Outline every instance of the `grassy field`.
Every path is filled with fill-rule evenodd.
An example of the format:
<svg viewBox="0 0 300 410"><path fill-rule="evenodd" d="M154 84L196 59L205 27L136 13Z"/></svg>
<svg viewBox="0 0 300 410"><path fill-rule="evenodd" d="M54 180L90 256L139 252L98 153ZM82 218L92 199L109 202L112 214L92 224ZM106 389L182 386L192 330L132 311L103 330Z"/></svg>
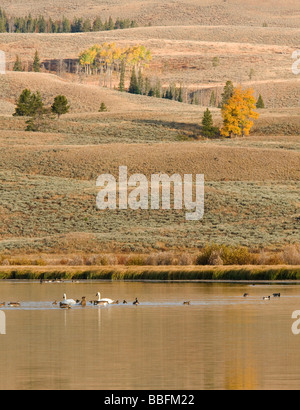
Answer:
<svg viewBox="0 0 300 410"><path fill-rule="evenodd" d="M48 13L52 16L93 16L97 15L137 19L141 28L94 33L68 34L0 34L0 48L5 51L10 65L18 54L26 65L37 49L41 59L76 58L81 51L97 43L114 42L121 46L143 44L152 50L153 60L145 72L166 86L173 82L183 85L185 90L201 90L200 106L118 92L113 89L98 87L98 77L57 76L52 73L10 72L0 77L0 173L0 260L5 261L5 255L52 253L94 254L103 252L144 253L167 251L194 252L208 243L246 246L258 252L262 249L278 252L290 243L299 243L300 134L299 77L291 73L292 53L299 46L300 35L298 2L290 0L282 3L269 0L264 2L233 0L227 2L203 0L200 5L193 0L186 0L179 8L178 1L155 3L150 1L113 2L88 0L84 5L66 1L63 6L55 0L50 3L34 0L21 4L4 0L1 7L16 15ZM187 223L184 211L97 211L96 206L96 178L102 173L112 173L117 177L119 165L127 165L129 174L142 173L149 177L154 173L204 174L206 182L205 215L201 222ZM266 105L249 138L207 140L201 136L201 121L212 91L220 98L227 79L246 87L253 87L256 98L261 92ZM58 93L66 95L71 105L70 113L57 120L50 120L43 132L24 132L26 118L13 117L16 99L24 88L39 91L48 107ZM215 126L221 126L221 111L212 107ZM101 102L106 104L108 112L98 113ZM212 64L217 56L219 64Z"/></svg>
<svg viewBox="0 0 300 410"><path fill-rule="evenodd" d="M182 84L189 91L201 90L200 102L204 105L208 105L211 92L214 91L219 101L225 82L229 79L246 87L253 87L256 95L262 94L268 108L286 108L298 107L299 78L291 72L292 54L298 47L300 36L299 28L270 28L242 26L217 26L213 27L191 26L174 26L170 27L147 27L109 32L70 34L0 34L1 49L6 52L6 56L12 67L17 54L25 64L32 61L36 50L38 50L41 60L52 59L77 58L80 52L96 44L107 42L114 42L120 46L142 44L151 49L153 58L146 73L155 78L159 77L163 85L167 86L172 83ZM3 98L12 100L22 81L33 87L38 87L41 79L29 76L25 79L17 75L9 80L10 86L1 85L10 94ZM77 93L75 83L73 93L70 84L55 83L54 88L69 89L70 94ZM97 84L99 78L81 78L80 81ZM81 107L82 112L93 111L93 105ZM118 78L114 77L113 85L118 86ZM219 64L212 63L216 57ZM80 79L71 78L73 82ZM84 94L83 87L80 94Z"/></svg>

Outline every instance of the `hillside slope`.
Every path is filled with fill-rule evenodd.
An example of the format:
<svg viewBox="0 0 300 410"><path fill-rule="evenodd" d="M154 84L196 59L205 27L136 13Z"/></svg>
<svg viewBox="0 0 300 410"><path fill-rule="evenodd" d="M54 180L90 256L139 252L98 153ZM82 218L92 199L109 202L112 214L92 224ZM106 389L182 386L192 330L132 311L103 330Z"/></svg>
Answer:
<svg viewBox="0 0 300 410"><path fill-rule="evenodd" d="M245 0L203 0L199 1L195 0L168 0L164 1L150 0L89 0L85 2L70 0L65 0L63 3L59 0L48 1L44 0L31 0L24 2L20 0L2 0L1 6L10 13L16 15L24 15L30 13L35 16L42 14L51 16L53 18L59 18L63 15L70 17L78 16L91 17L98 15L107 19L109 16L134 19L144 25L150 24L157 25L199 24L212 25L218 24L231 25L254 25L261 26L265 21L270 25L293 27L299 27L299 2L295 0L287 0L283 2L276 0L249 0L245 3Z"/></svg>

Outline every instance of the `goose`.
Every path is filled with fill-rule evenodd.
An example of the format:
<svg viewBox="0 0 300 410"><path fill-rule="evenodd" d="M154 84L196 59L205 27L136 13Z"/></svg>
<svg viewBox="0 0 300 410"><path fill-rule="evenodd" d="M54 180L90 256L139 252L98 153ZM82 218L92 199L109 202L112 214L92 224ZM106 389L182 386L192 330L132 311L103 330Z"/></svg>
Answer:
<svg viewBox="0 0 300 410"><path fill-rule="evenodd" d="M85 307L86 307L87 303L86 301L86 297L82 297L82 299L79 303L80 306Z"/></svg>
<svg viewBox="0 0 300 410"><path fill-rule="evenodd" d="M189 301L185 301L184 300L183 305L189 305L192 303Z"/></svg>
<svg viewBox="0 0 300 410"><path fill-rule="evenodd" d="M137 298L136 299L133 303L133 305L139 305L140 304Z"/></svg>
<svg viewBox="0 0 300 410"><path fill-rule="evenodd" d="M94 301L94 305L101 305L112 304L115 302L112 299L106 298L101 299L101 293L99 292L95 295L98 296L98 300Z"/></svg>
<svg viewBox="0 0 300 410"><path fill-rule="evenodd" d="M20 307L20 303L18 302L11 302L7 305L10 307Z"/></svg>
<svg viewBox="0 0 300 410"><path fill-rule="evenodd" d="M71 305L67 303L61 302L60 303L60 308L63 309L71 309Z"/></svg>
<svg viewBox="0 0 300 410"><path fill-rule="evenodd" d="M67 299L66 293L65 295L64 293L63 300L62 304L74 305L76 304L75 300L71 299Z"/></svg>
<svg viewBox="0 0 300 410"><path fill-rule="evenodd" d="M269 296L267 297L263 297L263 300L270 300L272 298Z"/></svg>

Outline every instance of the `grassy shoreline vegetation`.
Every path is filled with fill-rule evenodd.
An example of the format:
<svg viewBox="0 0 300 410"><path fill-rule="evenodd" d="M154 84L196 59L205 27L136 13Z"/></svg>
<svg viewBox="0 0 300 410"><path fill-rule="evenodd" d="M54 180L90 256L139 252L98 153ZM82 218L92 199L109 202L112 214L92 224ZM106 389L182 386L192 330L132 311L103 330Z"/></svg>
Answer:
<svg viewBox="0 0 300 410"><path fill-rule="evenodd" d="M296 281L300 280L300 266L230 266L226 267L222 266L208 267L180 267L176 266L162 267L117 267L115 266L86 268L82 267L1 267L0 268L0 280L53 280L57 279L62 280L132 280L177 281L190 281L196 280L205 281Z"/></svg>

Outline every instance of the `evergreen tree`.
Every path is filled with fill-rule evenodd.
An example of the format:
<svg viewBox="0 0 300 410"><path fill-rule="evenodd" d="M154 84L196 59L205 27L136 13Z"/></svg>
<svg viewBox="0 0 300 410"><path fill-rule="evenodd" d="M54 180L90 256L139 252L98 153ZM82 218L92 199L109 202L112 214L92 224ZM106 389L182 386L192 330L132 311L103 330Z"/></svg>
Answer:
<svg viewBox="0 0 300 410"><path fill-rule="evenodd" d="M180 86L179 92L178 94L177 101L182 103L183 101L183 95L182 86Z"/></svg>
<svg viewBox="0 0 300 410"><path fill-rule="evenodd" d="M22 64L21 60L17 54L16 60L14 64L13 71L15 71L19 72L23 71Z"/></svg>
<svg viewBox="0 0 300 410"><path fill-rule="evenodd" d="M224 91L222 95L221 108L223 108L228 102L232 97L234 93L234 86L232 82L233 81L227 81L226 85L225 86Z"/></svg>
<svg viewBox="0 0 300 410"><path fill-rule="evenodd" d="M46 31L46 22L44 17L42 16L40 16L38 20L38 32L41 33L45 33Z"/></svg>
<svg viewBox="0 0 300 410"><path fill-rule="evenodd" d="M207 137L210 138L215 137L217 133L218 129L213 125L213 119L211 111L207 108L207 109L204 114L202 121L202 134Z"/></svg>
<svg viewBox="0 0 300 410"><path fill-rule="evenodd" d="M76 18L71 25L71 31L72 33L76 33L83 32L83 19L81 18Z"/></svg>
<svg viewBox="0 0 300 410"><path fill-rule="evenodd" d="M159 79L156 81L155 90L154 88L155 93L155 97L157 98L161 98L162 91L161 84L160 80Z"/></svg>
<svg viewBox="0 0 300 410"><path fill-rule="evenodd" d="M120 92L124 92L125 90L125 76L126 68L124 60L121 63L120 80L119 86L119 90Z"/></svg>
<svg viewBox="0 0 300 410"><path fill-rule="evenodd" d="M154 97L155 96L155 92L153 88L150 88L149 92L148 93L149 98L150 97Z"/></svg>
<svg viewBox="0 0 300 410"><path fill-rule="evenodd" d="M7 32L6 19L5 17L0 15L0 33L4 33Z"/></svg>
<svg viewBox="0 0 300 410"><path fill-rule="evenodd" d="M106 106L104 102L102 102L100 106L99 112L107 112L108 111Z"/></svg>
<svg viewBox="0 0 300 410"><path fill-rule="evenodd" d="M39 56L37 50L35 53L33 64L33 71L36 72L40 72L41 68L40 67L41 65Z"/></svg>
<svg viewBox="0 0 300 410"><path fill-rule="evenodd" d="M139 94L140 92L138 86L138 82L136 74L135 68L133 68L131 77L130 82L130 84L128 92L132 94Z"/></svg>
<svg viewBox="0 0 300 410"><path fill-rule="evenodd" d="M210 98L210 107L216 107L217 102L216 99L216 95L214 91L213 91Z"/></svg>
<svg viewBox="0 0 300 410"><path fill-rule="evenodd" d="M89 19L83 20L83 18L75 18L72 22L64 17L60 20L54 21L49 17L47 19L42 15L37 18L33 18L30 14L24 17L8 17L4 11L0 9L0 33L4 32L27 33L68 33L72 32L74 33L81 32L96 31L132 28L137 27L137 23L128 19L123 20L118 18L115 22L111 17L103 24L100 18L98 16L92 23Z"/></svg>
<svg viewBox="0 0 300 410"><path fill-rule="evenodd" d="M93 31L95 32L102 31L103 29L103 24L101 18L98 17L94 20L93 25Z"/></svg>
<svg viewBox="0 0 300 410"><path fill-rule="evenodd" d="M139 94L143 94L144 84L144 80L143 75L141 70L139 70L137 82L138 82L138 88Z"/></svg>
<svg viewBox="0 0 300 410"><path fill-rule="evenodd" d="M25 131L29 131L34 132L42 131L45 132L49 121L50 119L50 114L49 110L39 107L36 111L26 122L27 127L26 125Z"/></svg>
<svg viewBox="0 0 300 410"><path fill-rule="evenodd" d="M256 104L256 108L259 109L264 109L265 107L265 105L262 97L261 94L260 94Z"/></svg>
<svg viewBox="0 0 300 410"><path fill-rule="evenodd" d="M16 106L15 113L12 115L17 116L34 116L37 112L38 110L42 110L43 108L43 104L40 93L38 91L36 94L32 93L29 89L25 89L21 94L18 99Z"/></svg>
<svg viewBox="0 0 300 410"><path fill-rule="evenodd" d="M145 78L144 91L144 95L147 95L145 96L149 95L149 94L151 87L151 83L148 77Z"/></svg>
<svg viewBox="0 0 300 410"><path fill-rule="evenodd" d="M107 30L114 30L115 28L115 24L111 16L110 15L107 25Z"/></svg>
<svg viewBox="0 0 300 410"><path fill-rule="evenodd" d="M57 115L59 120L60 116L69 112L70 108L67 98L63 95L58 95L60 96L55 97L53 105L52 104L51 109L52 113Z"/></svg>
<svg viewBox="0 0 300 410"><path fill-rule="evenodd" d="M86 19L83 23L82 28L83 32L90 32L92 31L91 22L89 19Z"/></svg>
<svg viewBox="0 0 300 410"><path fill-rule="evenodd" d="M70 33L71 31L71 23L67 18L63 17L62 26L62 32L65 33Z"/></svg>

